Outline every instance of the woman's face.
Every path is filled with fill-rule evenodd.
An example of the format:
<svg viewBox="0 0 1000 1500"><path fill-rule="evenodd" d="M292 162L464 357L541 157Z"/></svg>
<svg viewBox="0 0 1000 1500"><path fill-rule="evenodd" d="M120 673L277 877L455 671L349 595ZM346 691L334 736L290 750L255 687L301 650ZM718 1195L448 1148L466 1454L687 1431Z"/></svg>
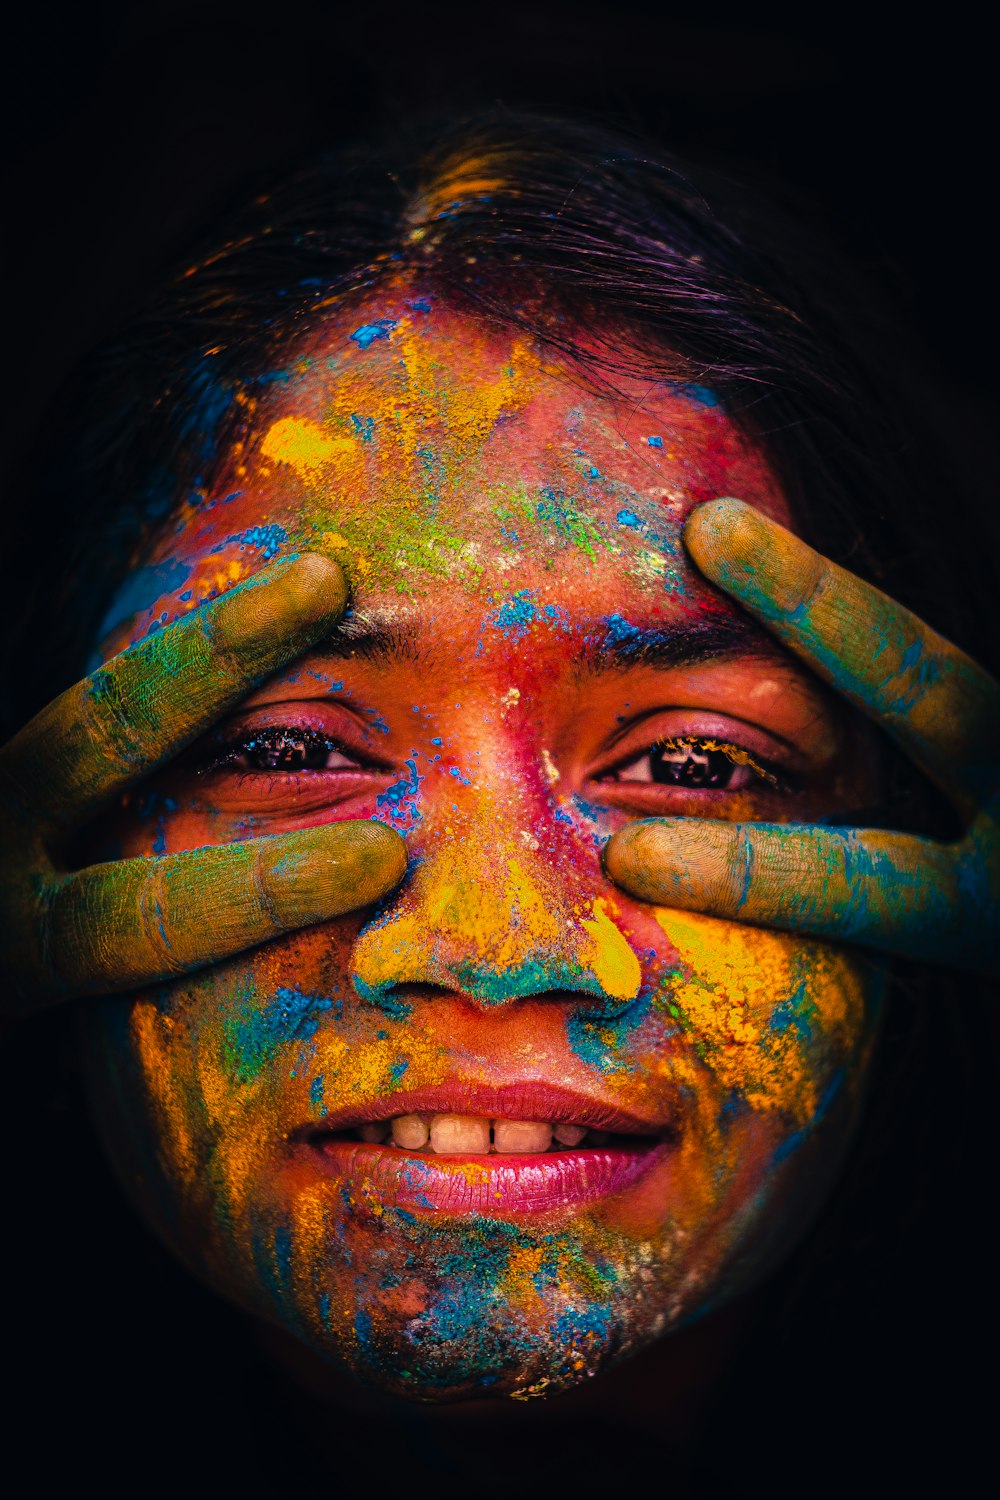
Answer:
<svg viewBox="0 0 1000 1500"><path fill-rule="evenodd" d="M315 926L145 994L110 999L82 1013L86 1066L107 1145L141 1211L181 1258L222 1292L380 1387L422 1399L537 1393L574 1384L742 1288L795 1238L823 1193L848 1137L873 1036L878 986L871 966L843 948L633 902L602 876L600 846L629 819L656 815L785 820L837 817L872 796L866 747L817 682L693 572L679 541L683 519L697 501L732 493L791 523L776 479L706 390L622 378L611 398L513 332L488 328L404 288L351 314L327 313L263 398L241 397L249 432L148 548L114 605L102 648L107 656L283 555L312 549L337 559L352 581L352 612L329 640L262 687L189 755L128 801L101 834L104 855L166 853L346 819L381 819L408 840L409 877L381 907Z"/></svg>

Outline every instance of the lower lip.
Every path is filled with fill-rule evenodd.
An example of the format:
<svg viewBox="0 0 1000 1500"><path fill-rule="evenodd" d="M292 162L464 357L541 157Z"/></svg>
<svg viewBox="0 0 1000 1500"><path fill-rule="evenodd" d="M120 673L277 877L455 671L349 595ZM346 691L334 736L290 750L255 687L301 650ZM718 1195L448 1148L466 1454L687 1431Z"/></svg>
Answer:
<svg viewBox="0 0 1000 1500"><path fill-rule="evenodd" d="M665 1142L652 1143L647 1147L599 1148L519 1155L457 1156L433 1157L389 1146L330 1140L315 1142L308 1148L325 1173L342 1180L345 1187L355 1186L364 1198L375 1196L384 1204L417 1213L422 1211L458 1215L530 1215L577 1209L629 1189L665 1158L670 1146Z"/></svg>

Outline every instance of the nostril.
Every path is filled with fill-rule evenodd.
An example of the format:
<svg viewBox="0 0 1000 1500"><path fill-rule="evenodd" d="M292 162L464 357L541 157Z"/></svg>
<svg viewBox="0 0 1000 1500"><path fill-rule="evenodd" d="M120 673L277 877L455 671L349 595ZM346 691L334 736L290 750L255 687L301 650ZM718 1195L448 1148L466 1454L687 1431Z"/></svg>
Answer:
<svg viewBox="0 0 1000 1500"><path fill-rule="evenodd" d="M387 980L371 984L356 972L352 974L353 986L360 999L375 1006L392 1019L403 1019L409 1014L412 1004L419 1001L455 997L455 989L440 984L420 982L407 982Z"/></svg>

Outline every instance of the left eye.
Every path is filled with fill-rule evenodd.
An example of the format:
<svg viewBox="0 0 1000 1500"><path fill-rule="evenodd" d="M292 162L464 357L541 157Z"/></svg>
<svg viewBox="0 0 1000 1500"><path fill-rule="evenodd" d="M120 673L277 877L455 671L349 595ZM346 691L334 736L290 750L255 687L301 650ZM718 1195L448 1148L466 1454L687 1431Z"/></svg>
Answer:
<svg viewBox="0 0 1000 1500"><path fill-rule="evenodd" d="M738 791L758 780L777 787L778 778L765 766L737 746L713 740L688 738L666 740L645 750L642 755L616 769L607 779L619 782L660 784L690 790Z"/></svg>
<svg viewBox="0 0 1000 1500"><path fill-rule="evenodd" d="M222 749L204 769L208 770L231 769L250 774L282 773L291 774L299 772L359 768L359 762L349 757L327 736L316 731L279 727L268 727L245 735Z"/></svg>

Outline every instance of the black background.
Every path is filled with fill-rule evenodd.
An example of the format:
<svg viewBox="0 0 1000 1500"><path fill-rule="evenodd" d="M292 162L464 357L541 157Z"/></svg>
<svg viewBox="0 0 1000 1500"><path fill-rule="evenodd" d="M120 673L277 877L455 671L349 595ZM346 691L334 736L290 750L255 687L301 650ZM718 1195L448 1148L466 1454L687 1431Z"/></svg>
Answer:
<svg viewBox="0 0 1000 1500"><path fill-rule="evenodd" d="M6 203L10 225L4 285L4 331L12 388L3 410L10 434L6 452L23 455L38 438L40 414L82 352L128 313L186 246L257 175L318 143L360 138L417 110L504 103L580 110L650 132L681 152L711 158L776 189L859 260L928 360L959 442L977 468L991 466L990 429L997 390L993 215L996 88L985 12L893 7L895 20L876 7L670 6L632 0L554 4L375 0L348 5L305 0L118 3L96 0L75 6L22 6L5 20Z"/></svg>
<svg viewBox="0 0 1000 1500"><path fill-rule="evenodd" d="M506 104L571 109L649 132L680 153L713 160L772 189L854 256L899 319L969 472L992 485L997 342L993 213L996 97L992 41L971 13L910 10L891 21L873 9L569 4L231 3L104 3L24 8L5 18L4 155L7 246L4 269L5 457L26 465L58 412L58 388L84 352L142 301L187 244L260 174L322 143L361 138L422 109ZM823 1493L823 1473L900 1493L926 1477L970 1493L968 1461L991 1450L979 1361L993 1349L985 1324L996 1249L985 1228L995 1183L990 1105L975 1067L963 1098L960 1067L945 1095L914 1096L901 1117L875 1108L870 1130L893 1131L895 1197L885 1198L884 1174L855 1190L849 1243L886 1246L856 1291L846 1325L834 1300L738 1378L773 1382L789 1406L769 1424L762 1406L731 1399L723 1427L742 1445L731 1471L783 1492L769 1455L784 1450L799 1493ZM218 1387L212 1356L192 1349L191 1338L226 1345L231 1327L210 1299L184 1286L124 1212L99 1162L70 1079L51 1059L56 1023L17 1040L2 1126L4 1141L40 1140L39 1153L16 1153L3 1197L42 1205L9 1231L21 1270L5 1282L4 1335L22 1314L8 1359L23 1398L10 1408L38 1482L128 1476L157 1494L157 1476L198 1489L198 1434L211 1433L220 1476L242 1487L247 1464L229 1466L225 1424L247 1421L245 1386ZM933 1017L923 1041L930 1081L943 1048L986 1050L988 1033L938 1031ZM810 1391L817 1348L825 1361L822 1390ZM790 1421L806 1422L799 1448L788 1447ZM293 1471L274 1493L299 1493ZM129 1432L143 1459L122 1457ZM852 1276L842 1255L829 1277Z"/></svg>

